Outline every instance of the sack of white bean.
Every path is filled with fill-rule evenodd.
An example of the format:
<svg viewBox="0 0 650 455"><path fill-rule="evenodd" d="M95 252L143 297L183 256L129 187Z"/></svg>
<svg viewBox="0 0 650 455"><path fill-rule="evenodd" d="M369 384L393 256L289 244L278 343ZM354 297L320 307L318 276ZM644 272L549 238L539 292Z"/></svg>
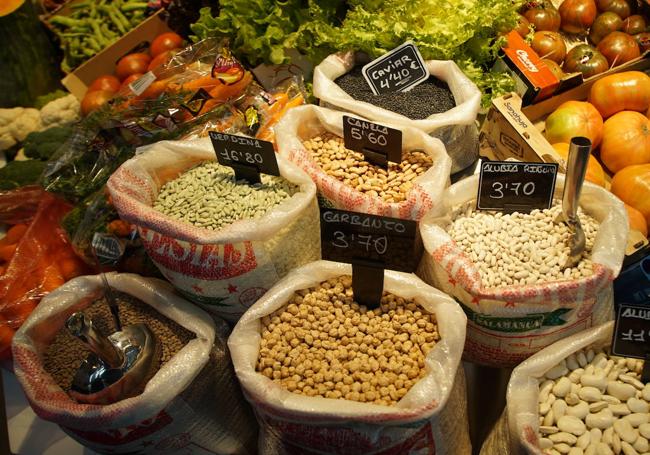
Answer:
<svg viewBox="0 0 650 455"><path fill-rule="evenodd" d="M442 140L452 161L451 173L458 172L473 163L478 157L478 130L476 124L476 118L480 107L481 93L453 61L442 61L430 60L425 62L432 78L409 91L392 95L374 96L369 86L363 79L360 69L366 60L360 60L360 54L350 51L330 55L314 69L313 84L314 95L318 98L323 106L352 112L373 121L401 127L413 127Z"/></svg>
<svg viewBox="0 0 650 455"><path fill-rule="evenodd" d="M612 356L609 351L615 323L611 321L557 342L536 354L514 369L508 386L506 420L499 423L508 427L508 434L489 438L481 453L487 455L497 453L506 455L510 454L589 455L607 454L644 455L650 453L650 383L644 384L639 380L643 364L642 360Z"/></svg>
<svg viewBox="0 0 650 455"><path fill-rule="evenodd" d="M189 141L161 142L140 150L136 156L123 164L108 181L107 187L120 217L136 225L148 254L164 276L186 297L211 312L235 322L244 311L290 270L318 258L320 254L318 211L315 186L307 174L291 163L277 156L280 176L261 175L262 184L251 185L244 181L236 181L232 170L215 162L216 156L209 138Z"/></svg>
<svg viewBox="0 0 650 455"><path fill-rule="evenodd" d="M433 210L421 223L420 227L426 251L417 272L426 282L446 292L458 301L468 317L468 332L463 359L492 367L512 367L557 340L613 318L612 301L612 282L620 270L625 251L628 232L627 214L621 201L604 189L586 182L582 191L579 214L586 237L586 248L578 266L562 270L568 254L569 229L565 224L554 221L560 210L565 176L558 174L553 205L549 210L507 214L475 210L479 176L475 175L453 185L445 192L445 204Z"/></svg>
<svg viewBox="0 0 650 455"><path fill-rule="evenodd" d="M257 430L252 412L242 396L233 372L226 344L228 329L225 322L212 319L207 313L176 295L169 284L161 280L143 278L137 275L109 273L107 279L115 293L125 293L133 304L120 302L120 313L123 324L146 322L163 348L161 364L141 394L106 405L77 403L66 391L75 372L89 351L62 345L61 340L71 336L64 325L67 318L78 310L91 315L94 324L102 325L101 317L111 314L104 301L95 302L103 293L103 284L100 276L83 276L70 281L45 297L16 334L13 341L14 370L35 413L42 418L57 424L75 440L99 453L214 453L255 454ZM73 338L68 344L81 343Z"/></svg>
<svg viewBox="0 0 650 455"><path fill-rule="evenodd" d="M453 300L410 274L386 271L384 293L380 308L370 310L354 302L351 286L351 266L319 260L289 274L244 314L228 340L237 376L258 417L261 432L259 449L261 454L448 454L470 454L464 372L459 366L464 340L466 318Z"/></svg>
<svg viewBox="0 0 650 455"><path fill-rule="evenodd" d="M276 127L276 140L281 155L299 166L311 176L326 204L340 209L405 219L419 220L439 201L444 190L449 183L451 161L440 141L412 128L402 128L403 159L401 163L389 163L387 170L366 161L361 153L346 149L343 140L343 115L354 115L310 105L291 109Z"/></svg>

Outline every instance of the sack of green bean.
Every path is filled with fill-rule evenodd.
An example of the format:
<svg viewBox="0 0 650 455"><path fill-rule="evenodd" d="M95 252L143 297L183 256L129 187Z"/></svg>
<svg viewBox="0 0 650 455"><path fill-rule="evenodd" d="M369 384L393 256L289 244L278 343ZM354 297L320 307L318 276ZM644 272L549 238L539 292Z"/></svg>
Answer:
<svg viewBox="0 0 650 455"><path fill-rule="evenodd" d="M141 394L106 404L89 404L75 401L73 380L83 361L90 353L89 348L69 332L65 325L67 319L75 312L83 312L104 337L112 334L116 328L104 295L104 286L100 276L86 276L73 279L44 298L15 336L13 342L14 370L36 414L46 420L57 424L76 441L98 453L139 453L143 454L177 453L191 453L198 448L207 452L251 455L256 452L257 430L253 416L240 391L232 369L226 343L229 329L223 320L214 320L205 312L175 294L171 285L161 280L143 278L137 275L109 273L107 278L119 307L120 319L124 327L140 323L147 324L160 346L160 361Z"/></svg>
<svg viewBox="0 0 650 455"><path fill-rule="evenodd" d="M451 161L442 142L410 127L402 127L402 160L399 164L390 162L386 169L368 162L361 153L346 149L343 140L343 116L348 114L316 106L310 105L291 109L276 127L276 141L281 155L299 166L309 174L316 184L325 205L330 205L336 208L405 219L419 220L439 201L445 188L449 183Z"/></svg>
<svg viewBox="0 0 650 455"><path fill-rule="evenodd" d="M229 338L229 345L236 373L246 397L254 407L260 426L259 453L263 455L318 454L422 454L457 455L471 453L468 428L464 371L460 363L465 334L466 318L456 303L445 294L427 285L412 274L386 271L384 293L379 307L371 310L355 302L351 284L351 265L318 260L295 270L275 286L242 317Z"/></svg>
<svg viewBox="0 0 650 455"><path fill-rule="evenodd" d="M136 225L148 254L166 278L188 299L231 321L236 321L243 312L289 271L320 256L319 228L315 186L308 176L297 167L278 156L279 176L261 175L262 184L253 185L235 179L232 169L218 164L210 140L206 138L191 141L161 142L140 150L136 156L122 165L109 180L107 186L120 217Z"/></svg>
<svg viewBox="0 0 650 455"><path fill-rule="evenodd" d="M576 267L564 267L569 251L569 227L564 223L555 221L560 210L565 177L559 174L551 209L509 214L476 210L476 197L480 176L476 175L449 186L444 196L445 203L431 211L419 224L426 250L417 273L426 282L437 287L456 299L468 316L468 331L463 360L495 367L512 367L557 340L613 318L612 283L620 270L627 242L628 229L626 212L620 200L602 188L587 182L583 189L578 213L586 236L585 249Z"/></svg>
<svg viewBox="0 0 650 455"><path fill-rule="evenodd" d="M439 139L443 142L452 161L451 173L458 172L473 163L478 157L478 130L476 124L476 119L480 105L481 93L453 61L442 61L430 60L425 63L432 77L408 91L383 94L376 97L362 75L361 68L367 61L359 53L351 52L331 54L314 69L313 86L314 96L318 97L323 106L352 112L370 120L400 127L406 126L416 128Z"/></svg>

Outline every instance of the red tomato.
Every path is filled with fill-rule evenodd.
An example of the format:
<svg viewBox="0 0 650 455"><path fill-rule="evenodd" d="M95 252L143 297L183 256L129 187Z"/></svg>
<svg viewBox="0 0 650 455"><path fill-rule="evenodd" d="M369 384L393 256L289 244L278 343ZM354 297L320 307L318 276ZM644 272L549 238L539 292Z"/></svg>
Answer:
<svg viewBox="0 0 650 455"><path fill-rule="evenodd" d="M523 38L525 38L528 34L530 30L530 28L529 30L530 23L524 16L520 15L518 15L518 19L516 27L512 30L517 31L517 33Z"/></svg>
<svg viewBox="0 0 650 455"><path fill-rule="evenodd" d="M144 75L141 73L136 73L130 75L122 81L121 88L120 86L120 91L123 91L126 87L127 89L128 85L142 77Z"/></svg>
<svg viewBox="0 0 650 455"><path fill-rule="evenodd" d="M156 56L166 51L182 47L183 38L177 34L172 32L167 32L169 33L164 33L156 37L152 42L150 46L150 52L152 56Z"/></svg>
<svg viewBox="0 0 650 455"><path fill-rule="evenodd" d="M134 53L121 58L118 63L115 73L120 80L123 80L131 74L141 73L145 73L152 58L148 55L143 53Z"/></svg>
<svg viewBox="0 0 650 455"><path fill-rule="evenodd" d="M605 56L611 67L617 66L634 59L640 56L640 51L639 46L634 37L622 32L616 31L611 33L601 40L597 48Z"/></svg>
<svg viewBox="0 0 650 455"><path fill-rule="evenodd" d="M608 11L613 12L620 16L623 20L624 19L631 15L631 10L630 6L626 0L597 0L597 6L599 11L603 12Z"/></svg>
<svg viewBox="0 0 650 455"><path fill-rule="evenodd" d="M115 92L103 90L97 90L95 91L87 92L83 99L81 103L81 110L83 115L85 116L94 111L98 109L113 97L114 93Z"/></svg>
<svg viewBox="0 0 650 455"><path fill-rule="evenodd" d="M582 73L584 78L588 78L608 70L609 68L609 64L606 58L597 50L591 46L586 44L580 44L580 45L573 47L566 55L564 63L564 69L567 73L580 72Z"/></svg>
<svg viewBox="0 0 650 455"><path fill-rule="evenodd" d="M549 59L559 64L564 60L567 50L564 40L559 33L550 31L539 31L534 34L531 46L540 57L543 58Z"/></svg>
<svg viewBox="0 0 650 455"><path fill-rule="evenodd" d="M642 15L632 15L624 20L623 25L622 31L631 35L633 35L644 32L646 28L646 22Z"/></svg>
<svg viewBox="0 0 650 455"><path fill-rule="evenodd" d="M88 88L87 92L102 90L116 92L120 89L120 82L118 78L112 75L104 75L99 77L92 82Z"/></svg>
<svg viewBox="0 0 650 455"><path fill-rule="evenodd" d="M171 58L175 54L180 50L178 49L171 49L173 50L168 50L155 56L150 63L147 69L151 71L158 67L167 63Z"/></svg>
<svg viewBox="0 0 650 455"><path fill-rule="evenodd" d="M560 6L559 11L561 18L561 26L562 30L568 33L585 33L593 23L597 14L597 8L594 0L564 0Z"/></svg>
<svg viewBox="0 0 650 455"><path fill-rule="evenodd" d="M620 30L623 26L623 21L616 13L610 12L604 12L596 17L596 18L590 29L589 37L593 43L597 45L601 40L611 32Z"/></svg>
<svg viewBox="0 0 650 455"><path fill-rule="evenodd" d="M534 26L536 31L548 30L551 31L558 31L560 27L561 19L559 12L550 2L543 1L538 3L534 3L533 6L524 12L524 17Z"/></svg>
<svg viewBox="0 0 650 455"><path fill-rule="evenodd" d="M648 32L644 32L634 35L634 37L638 44L642 53L650 49L650 33Z"/></svg>

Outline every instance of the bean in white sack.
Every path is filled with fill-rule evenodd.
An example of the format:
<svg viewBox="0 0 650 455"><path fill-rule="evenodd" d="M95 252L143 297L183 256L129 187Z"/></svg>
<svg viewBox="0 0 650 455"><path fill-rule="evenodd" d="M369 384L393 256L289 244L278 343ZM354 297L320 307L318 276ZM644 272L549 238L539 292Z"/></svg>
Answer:
<svg viewBox="0 0 650 455"><path fill-rule="evenodd" d="M76 441L100 453L144 453L153 454L204 450L216 453L253 454L256 450L256 429L253 417L237 385L226 345L227 327L223 321L214 321L207 313L176 295L169 284L160 280L142 278L136 274L107 274L108 282L114 290L134 297L193 334L193 338L159 368L139 395L107 405L95 405L76 403L45 370L43 358L48 347L59 331L65 330L65 321L72 313L83 310L104 293L102 279L98 276L86 276L73 279L45 297L15 335L12 346L15 372L35 413L42 418L57 424Z"/></svg>
<svg viewBox="0 0 650 455"><path fill-rule="evenodd" d="M402 128L402 143L403 161L399 163L390 163L386 171L363 160L361 154L345 149L343 142L343 116L347 114L315 106L302 106L290 110L276 127L276 139L280 154L303 169L314 181L326 205L340 209L405 219L419 220L439 201L444 188L448 185L451 162L442 143L413 128Z"/></svg>
<svg viewBox="0 0 650 455"><path fill-rule="evenodd" d="M244 182L235 182L232 171L225 176L226 168L216 163L215 153L209 138L189 141L160 142L141 150L137 155L123 164L109 179L107 186L120 217L136 225L148 254L164 276L186 297L209 311L233 322L276 282L294 268L318 258L320 254L318 215L315 186L307 174L291 163L277 155L280 177L262 175L262 188L255 189Z"/></svg>
<svg viewBox="0 0 650 455"><path fill-rule="evenodd" d="M371 120L391 126L404 127L413 127L442 140L452 160L451 173L458 172L473 163L478 157L478 130L476 124L476 118L480 106L481 92L453 61L443 61L429 60L424 63L432 76L446 83L454 97L455 105L452 109L433 114L425 118L412 119L393 111L379 107L371 103L357 100L343 90L335 81L358 65L362 65L365 61L357 61L358 54L352 51L330 55L314 69L313 85L314 93L323 106L351 112Z"/></svg>
<svg viewBox="0 0 650 455"><path fill-rule="evenodd" d="M325 454L365 453L401 453L469 454L471 450L467 425L465 386L463 371L459 366L464 337L465 318L455 302L412 275L386 270L384 290L394 296L383 295L387 312L356 310L350 289L341 283L348 283L351 266L319 260L289 274L244 314L229 339L235 370L247 398L254 407L261 428L260 454L320 453ZM376 330L374 325L402 315L387 328ZM374 358L375 350L393 349L394 353ZM428 353L418 360L419 345Z"/></svg>
<svg viewBox="0 0 650 455"><path fill-rule="evenodd" d="M612 281L620 271L626 244L628 229L626 212L621 201L604 189L588 183L583 188L580 200L583 222L589 241L588 248L579 266L573 269L562 270L568 251L569 228L552 222L559 208L565 177L558 174L553 208L547 213L535 212L530 215L491 215L480 213L473 217L466 216L474 212L479 176L473 176L451 186L445 193L445 204L433 210L421 223L420 227L426 252L418 269L418 275L456 299L468 316L468 332L464 355L465 360L496 367L511 367L557 340L608 320L612 319ZM465 215L466 224L463 232L453 225L453 219Z"/></svg>

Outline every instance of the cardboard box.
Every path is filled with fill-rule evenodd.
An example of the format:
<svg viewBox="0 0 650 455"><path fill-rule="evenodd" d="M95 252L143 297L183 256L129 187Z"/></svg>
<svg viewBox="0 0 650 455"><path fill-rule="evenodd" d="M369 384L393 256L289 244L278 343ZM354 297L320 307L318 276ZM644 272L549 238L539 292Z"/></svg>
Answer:
<svg viewBox="0 0 650 455"><path fill-rule="evenodd" d="M136 50L146 48L155 37L162 33L172 31L163 19L163 11L161 10L145 20L114 43L107 47L78 67L61 81L66 88L80 100L85 94L88 86L99 76L113 73L120 58ZM66 4L60 9L55 12L58 14L65 14L70 4Z"/></svg>

